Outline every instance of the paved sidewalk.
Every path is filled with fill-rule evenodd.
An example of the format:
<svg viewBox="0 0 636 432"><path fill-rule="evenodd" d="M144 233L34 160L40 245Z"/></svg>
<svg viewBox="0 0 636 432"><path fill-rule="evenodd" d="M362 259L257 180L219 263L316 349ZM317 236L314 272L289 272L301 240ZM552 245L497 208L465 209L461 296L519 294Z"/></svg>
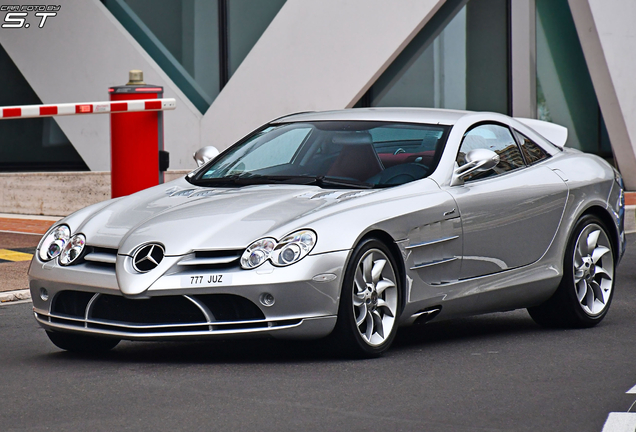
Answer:
<svg viewBox="0 0 636 432"><path fill-rule="evenodd" d="M58 217L26 215L21 215L0 213L0 232L22 233L33 234L37 234L41 235L45 233L52 224L62 218Z"/></svg>

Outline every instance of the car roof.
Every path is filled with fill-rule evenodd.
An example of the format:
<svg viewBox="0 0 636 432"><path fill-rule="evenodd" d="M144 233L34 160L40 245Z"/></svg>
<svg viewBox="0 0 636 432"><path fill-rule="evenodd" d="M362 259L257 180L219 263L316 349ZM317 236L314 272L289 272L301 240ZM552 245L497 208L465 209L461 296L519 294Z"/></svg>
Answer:
<svg viewBox="0 0 636 432"><path fill-rule="evenodd" d="M440 109L420 108L352 108L350 109L316 112L309 112L287 115L276 119L271 123L281 123L311 121L384 121L414 123L432 124L453 125L461 118L467 115L475 114L474 112L468 111Z"/></svg>

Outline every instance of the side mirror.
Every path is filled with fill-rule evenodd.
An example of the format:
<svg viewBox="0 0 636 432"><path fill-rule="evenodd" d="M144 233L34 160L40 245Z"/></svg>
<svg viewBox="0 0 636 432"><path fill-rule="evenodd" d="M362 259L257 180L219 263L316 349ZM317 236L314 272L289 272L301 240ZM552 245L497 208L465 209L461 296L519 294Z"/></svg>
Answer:
<svg viewBox="0 0 636 432"><path fill-rule="evenodd" d="M206 146L201 148L193 154L193 157L196 162L198 167L199 167L218 156L220 152L216 147L212 146Z"/></svg>
<svg viewBox="0 0 636 432"><path fill-rule="evenodd" d="M485 172L495 167L500 162L500 158L498 154L491 150L485 149L475 149L468 152L466 156L466 164L460 167L456 168L453 174L453 178L451 184L453 186L463 184L464 178L473 173L478 172Z"/></svg>

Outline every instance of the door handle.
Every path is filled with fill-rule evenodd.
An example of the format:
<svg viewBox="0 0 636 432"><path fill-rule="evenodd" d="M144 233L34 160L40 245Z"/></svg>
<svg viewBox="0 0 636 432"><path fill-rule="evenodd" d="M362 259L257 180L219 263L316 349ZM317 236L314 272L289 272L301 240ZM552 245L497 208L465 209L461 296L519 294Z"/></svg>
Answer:
<svg viewBox="0 0 636 432"><path fill-rule="evenodd" d="M454 214L456 210L454 207L452 210L448 211L443 213L444 216L448 216Z"/></svg>

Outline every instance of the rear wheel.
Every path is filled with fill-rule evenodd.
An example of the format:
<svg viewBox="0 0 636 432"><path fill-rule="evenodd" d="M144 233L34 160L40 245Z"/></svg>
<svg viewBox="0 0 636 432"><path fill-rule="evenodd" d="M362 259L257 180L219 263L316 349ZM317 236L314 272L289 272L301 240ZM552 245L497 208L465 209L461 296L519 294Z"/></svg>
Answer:
<svg viewBox="0 0 636 432"><path fill-rule="evenodd" d="M393 342L397 329L397 320L401 299L401 293L396 263L387 247L380 241L370 238L358 245L354 251L345 271L339 309L338 319L333 335L338 344L337 350L358 357L376 357L385 352Z"/></svg>
<svg viewBox="0 0 636 432"><path fill-rule="evenodd" d="M96 353L109 351L121 341L118 339L92 336L70 333L46 331L47 335L53 344L61 349L73 352L84 353Z"/></svg>
<svg viewBox="0 0 636 432"><path fill-rule="evenodd" d="M564 259L563 278L556 292L551 298L541 305L528 309L531 316L538 324L549 327L591 327L599 323L607 314L613 295L615 263L615 252L607 230L599 219L592 215L586 215L579 220L568 243Z"/></svg>

